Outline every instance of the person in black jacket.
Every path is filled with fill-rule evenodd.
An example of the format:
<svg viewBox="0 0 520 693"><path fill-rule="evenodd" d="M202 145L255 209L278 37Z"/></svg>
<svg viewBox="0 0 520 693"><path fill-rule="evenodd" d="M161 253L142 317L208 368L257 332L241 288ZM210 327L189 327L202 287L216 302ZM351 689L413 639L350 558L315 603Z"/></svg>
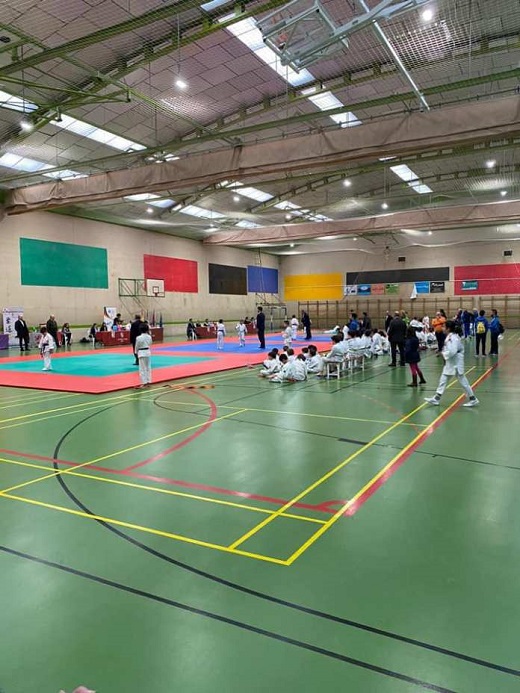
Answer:
<svg viewBox="0 0 520 693"><path fill-rule="evenodd" d="M387 310L385 317L385 321L384 325L385 325L384 329L387 334L388 332L389 326L392 319L391 313L388 311Z"/></svg>
<svg viewBox="0 0 520 693"><path fill-rule="evenodd" d="M261 306L258 306L257 311L256 324L258 337L260 344L258 348L265 349L265 315Z"/></svg>
<svg viewBox="0 0 520 693"><path fill-rule="evenodd" d="M130 341L132 345L132 349L134 354L134 365L139 365L138 359L137 355L135 351L135 345L137 337L141 334L141 330L144 323L142 321L141 315L137 314L136 313L134 321L131 323L130 332Z"/></svg>
<svg viewBox="0 0 520 693"><path fill-rule="evenodd" d="M60 346L58 338L58 325L55 317L52 313L46 323L47 331L51 334L56 346L56 350Z"/></svg>
<svg viewBox="0 0 520 693"><path fill-rule="evenodd" d="M305 330L305 339L307 340L312 339L311 326L311 322L309 314L304 310L302 310L302 314L301 321L303 326Z"/></svg>
<svg viewBox="0 0 520 693"><path fill-rule="evenodd" d="M23 314L19 314L14 326L19 343L20 347L20 351L24 351L24 344L27 352L29 349L29 330L26 322L24 318Z"/></svg>
<svg viewBox="0 0 520 693"><path fill-rule="evenodd" d="M397 350L399 350L400 360L400 366L405 366L405 343L407 328L405 321L400 316L399 312L396 311L392 320L390 321L387 333L391 349L391 360L390 367L396 367L396 362Z"/></svg>
<svg viewBox="0 0 520 693"><path fill-rule="evenodd" d="M405 350L405 361L409 364L412 376L412 381L407 387L418 387L418 375L420 384L425 384L426 381L419 365L421 359L419 349L419 341L417 337L415 328L411 327L408 327L406 335Z"/></svg>

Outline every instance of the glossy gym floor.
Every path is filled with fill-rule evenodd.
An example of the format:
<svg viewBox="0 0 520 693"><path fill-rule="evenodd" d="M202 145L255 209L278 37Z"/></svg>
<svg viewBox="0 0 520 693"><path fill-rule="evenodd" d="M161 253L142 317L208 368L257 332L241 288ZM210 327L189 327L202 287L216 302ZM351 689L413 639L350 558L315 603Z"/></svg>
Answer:
<svg viewBox="0 0 520 693"><path fill-rule="evenodd" d="M498 359L475 359L467 345L466 369L481 406L465 410L457 382L448 389L439 409L422 401L434 391L442 365L432 352L422 360L428 384L417 391L407 387L408 368L390 369L381 357L362 371L335 380L276 385L257 378L257 369L239 369L100 396L0 387L0 576L3 641L0 651L0 689L5 693L68 691L83 683L98 693L296 691L331 690L378 693L403 693L425 690L467 693L520 691L520 428L519 333L507 332Z"/></svg>

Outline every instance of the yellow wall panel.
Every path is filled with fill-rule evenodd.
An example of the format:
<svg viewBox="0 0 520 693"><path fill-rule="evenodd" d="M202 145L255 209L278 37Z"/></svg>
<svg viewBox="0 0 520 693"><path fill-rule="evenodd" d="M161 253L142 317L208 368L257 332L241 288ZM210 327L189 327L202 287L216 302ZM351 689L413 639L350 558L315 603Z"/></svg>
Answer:
<svg viewBox="0 0 520 693"><path fill-rule="evenodd" d="M344 275L340 273L331 273L329 274L313 274L291 275L286 276L284 280L284 300L289 301L328 300L340 300L343 298L344 282Z"/></svg>

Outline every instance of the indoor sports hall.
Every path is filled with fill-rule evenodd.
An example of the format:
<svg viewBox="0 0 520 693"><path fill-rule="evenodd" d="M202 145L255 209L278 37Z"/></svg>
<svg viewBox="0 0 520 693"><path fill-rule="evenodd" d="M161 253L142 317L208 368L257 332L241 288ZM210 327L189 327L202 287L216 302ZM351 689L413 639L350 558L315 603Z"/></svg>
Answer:
<svg viewBox="0 0 520 693"><path fill-rule="evenodd" d="M314 693L326 687L351 693L513 693L520 690L520 459L520 148L520 9L514 0L268 0L195 2L191 0L0 0L0 298L0 584L1 604L0 693L236 693L274 691Z"/></svg>

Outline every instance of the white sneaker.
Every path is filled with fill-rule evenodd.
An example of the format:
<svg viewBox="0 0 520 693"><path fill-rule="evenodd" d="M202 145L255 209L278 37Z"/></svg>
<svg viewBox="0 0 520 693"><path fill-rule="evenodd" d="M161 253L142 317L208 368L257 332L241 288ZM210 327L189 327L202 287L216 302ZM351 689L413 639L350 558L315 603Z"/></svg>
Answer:
<svg viewBox="0 0 520 693"><path fill-rule="evenodd" d="M465 407L473 407L479 405L479 400L476 398L474 398L467 401L467 402L462 405Z"/></svg>
<svg viewBox="0 0 520 693"><path fill-rule="evenodd" d="M428 398L424 398L424 401L428 402L430 404L435 405L439 405L440 403L440 399L435 397L432 397Z"/></svg>

